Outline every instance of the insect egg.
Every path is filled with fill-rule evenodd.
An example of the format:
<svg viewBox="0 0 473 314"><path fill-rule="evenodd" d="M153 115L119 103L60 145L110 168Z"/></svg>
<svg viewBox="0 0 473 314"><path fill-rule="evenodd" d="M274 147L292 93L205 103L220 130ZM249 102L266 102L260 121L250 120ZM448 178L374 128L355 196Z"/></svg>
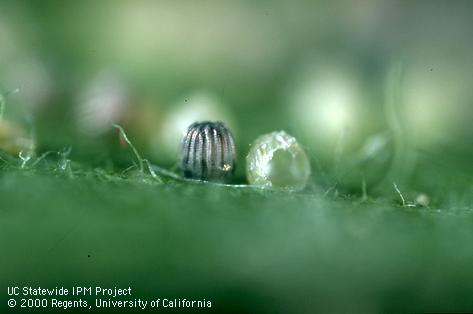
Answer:
<svg viewBox="0 0 473 314"><path fill-rule="evenodd" d="M184 176L188 178L206 181L215 181L226 182L230 180L235 170L235 146L233 137L230 131L220 122L212 122L206 121L193 123L187 130L181 142L180 153L180 166Z"/></svg>
<svg viewBox="0 0 473 314"><path fill-rule="evenodd" d="M248 182L253 185L258 185L263 187L284 189L289 190L300 190L304 188L309 178L311 171L309 159L303 149L295 138L283 131L279 131L263 135L257 139L251 148L247 156L247 167L246 169Z"/></svg>

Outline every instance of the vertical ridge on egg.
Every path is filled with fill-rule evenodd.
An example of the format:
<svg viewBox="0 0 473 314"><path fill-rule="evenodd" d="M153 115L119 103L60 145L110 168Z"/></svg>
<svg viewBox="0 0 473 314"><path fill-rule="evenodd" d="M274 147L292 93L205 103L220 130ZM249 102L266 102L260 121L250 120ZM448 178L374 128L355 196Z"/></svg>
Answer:
<svg viewBox="0 0 473 314"><path fill-rule="evenodd" d="M206 181L217 181L226 182L230 180L234 172L235 166L235 145L233 137L230 131L220 122L212 122L207 121L193 123L187 130L181 142L180 155L180 166L184 176L188 178Z"/></svg>

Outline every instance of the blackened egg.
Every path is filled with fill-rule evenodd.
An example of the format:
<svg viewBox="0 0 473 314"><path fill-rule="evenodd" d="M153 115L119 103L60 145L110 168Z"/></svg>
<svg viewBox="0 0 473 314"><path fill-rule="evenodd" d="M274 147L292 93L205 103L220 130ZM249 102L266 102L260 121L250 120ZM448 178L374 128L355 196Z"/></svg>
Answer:
<svg viewBox="0 0 473 314"><path fill-rule="evenodd" d="M233 137L230 131L220 122L212 122L207 121L193 123L187 130L181 142L180 151L180 167L185 177L192 179L207 181L228 182L233 175L235 168L235 146Z"/></svg>

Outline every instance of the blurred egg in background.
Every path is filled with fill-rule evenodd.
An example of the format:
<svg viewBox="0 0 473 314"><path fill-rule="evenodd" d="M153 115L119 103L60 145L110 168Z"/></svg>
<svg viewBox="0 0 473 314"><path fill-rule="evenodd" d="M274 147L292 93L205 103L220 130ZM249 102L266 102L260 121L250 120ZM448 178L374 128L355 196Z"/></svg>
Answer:
<svg viewBox="0 0 473 314"><path fill-rule="evenodd" d="M128 92L124 83L117 77L112 74L102 73L88 83L80 95L76 109L77 126L80 131L91 136L101 135L112 128L112 124L123 123L129 102Z"/></svg>
<svg viewBox="0 0 473 314"><path fill-rule="evenodd" d="M473 116L468 114L472 105L471 98L473 94L470 83L473 78L473 72L464 68L469 56L461 55L451 58L448 54L437 51L429 53L414 51L412 60L406 68L403 83L404 98L401 107L406 125L416 146L422 148L430 148L444 142L448 142L472 122Z"/></svg>
<svg viewBox="0 0 473 314"><path fill-rule="evenodd" d="M361 86L355 70L342 66L337 61L328 61L322 59L303 66L290 93L287 105L292 123L307 141L308 145L318 150L321 159L323 155L332 157L336 147L336 142L343 138L347 142L353 141L356 137L356 133L360 131L359 126L363 123L360 110L363 103Z"/></svg>
<svg viewBox="0 0 473 314"><path fill-rule="evenodd" d="M360 191L363 185L373 186L385 177L389 172L395 149L392 131L387 119L382 97L376 102L371 90L373 87L366 83L362 70L352 58L341 57L337 58L322 56L316 56L302 66L293 79L287 92L287 110L295 133L300 135L320 169L341 187L351 190Z"/></svg>
<svg viewBox="0 0 473 314"><path fill-rule="evenodd" d="M46 64L40 60L33 57L25 57L10 63L3 68L4 72L3 73L2 80L4 85L11 90L18 89L18 93L13 98L24 111L29 112L34 112L41 109L42 106L46 106L50 100L55 89L53 80Z"/></svg>

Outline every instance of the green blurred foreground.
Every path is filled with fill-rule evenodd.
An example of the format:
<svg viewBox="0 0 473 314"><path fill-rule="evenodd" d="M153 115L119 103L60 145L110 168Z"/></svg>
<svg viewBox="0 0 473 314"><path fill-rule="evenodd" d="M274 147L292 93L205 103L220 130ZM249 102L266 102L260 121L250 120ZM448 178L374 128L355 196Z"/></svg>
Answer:
<svg viewBox="0 0 473 314"><path fill-rule="evenodd" d="M3 169L0 181L1 310L6 311L7 285L54 287L91 286L132 287L135 297L149 300L157 298L211 299L213 312L241 312L308 313L316 310L326 312L465 312L473 310L473 246L473 208L466 207L435 210L427 208L394 206L392 202L369 200L363 203L358 200L336 198L315 194L292 194L206 184L171 183L161 184L131 179L100 180L92 175L69 178Z"/></svg>

